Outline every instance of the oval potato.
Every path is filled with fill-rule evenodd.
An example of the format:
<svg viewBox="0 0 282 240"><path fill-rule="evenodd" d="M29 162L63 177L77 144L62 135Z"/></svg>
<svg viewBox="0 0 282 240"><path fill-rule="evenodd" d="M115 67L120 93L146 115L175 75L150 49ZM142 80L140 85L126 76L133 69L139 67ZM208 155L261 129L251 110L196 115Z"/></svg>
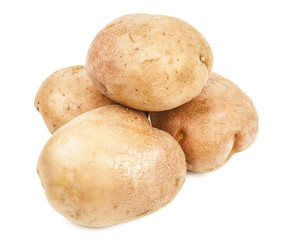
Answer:
<svg viewBox="0 0 282 240"><path fill-rule="evenodd" d="M132 220L152 213L163 207L173 199L181 188L185 180L187 167L184 154L178 143L166 132L153 128L143 113L131 110L118 105L111 105L90 111L77 117L56 131L46 144L42 151L38 161L37 170L48 200L52 207L64 216L79 224L94 227L108 226Z"/></svg>
<svg viewBox="0 0 282 240"><path fill-rule="evenodd" d="M187 102L198 95L207 81L213 62L213 57L211 49L208 43L205 39L197 30L187 23L179 19L172 17L159 15L139 14L130 14L116 19L99 32L91 44L87 56L86 69L90 78L100 91L105 95L115 101L129 107L140 110L149 111L161 111L174 108Z"/></svg>
<svg viewBox="0 0 282 240"><path fill-rule="evenodd" d="M35 107L40 113L49 131L52 133L75 117L83 113L96 108L114 103L114 102L102 94L93 84L90 80L83 65L77 65L61 69L50 75L41 85L36 95L34 102Z"/></svg>
<svg viewBox="0 0 282 240"><path fill-rule="evenodd" d="M197 172L209 172L217 169L224 165L234 153L242 151L246 149L255 141L258 131L258 116L254 105L250 98L232 82L215 73L212 72L207 83L200 95L191 101L175 109L162 112L151 112L150 114L152 125L169 133L180 143L185 153L188 166L188 169Z"/></svg>

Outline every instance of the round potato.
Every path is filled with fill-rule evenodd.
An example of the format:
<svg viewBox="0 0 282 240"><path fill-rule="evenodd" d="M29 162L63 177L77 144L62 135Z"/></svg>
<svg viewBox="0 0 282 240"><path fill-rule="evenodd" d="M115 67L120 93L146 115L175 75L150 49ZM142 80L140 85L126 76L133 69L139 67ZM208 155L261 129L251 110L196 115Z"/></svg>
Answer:
<svg viewBox="0 0 282 240"><path fill-rule="evenodd" d="M233 83L230 81L215 73L211 73L208 81L201 94L191 101L173 110L161 112L154 112L150 113L151 120L153 126L166 131L172 135L181 145L185 153L188 166L188 169L197 172L209 172L217 169L224 165L234 153L242 151L249 147L255 141L258 131L258 118L256 110L250 98Z"/></svg>
<svg viewBox="0 0 282 240"><path fill-rule="evenodd" d="M78 65L64 68L55 72L44 81L37 92L34 102L35 107L40 113L49 131L52 133L75 117L83 113L96 108L114 103L99 91L90 80L85 70L84 66Z"/></svg>
<svg viewBox="0 0 282 240"><path fill-rule="evenodd" d="M46 144L40 155L37 167L38 173L49 202L53 208L66 217L79 224L94 227L108 226L132 220L152 213L163 207L173 199L181 188L185 180L187 168L184 154L179 144L166 132L153 128L144 114L118 105L112 105L99 108L80 115L56 131Z"/></svg>
<svg viewBox="0 0 282 240"><path fill-rule="evenodd" d="M205 39L197 30L187 23L177 18L159 15L139 14L134 14L130 15L126 15L116 19L99 32L91 44L87 56L86 69L90 78L100 91L105 95L115 101L129 107L140 110L149 111L161 111L174 108L187 102L198 95L201 91L207 80L213 64L213 57L211 49L208 43Z"/></svg>

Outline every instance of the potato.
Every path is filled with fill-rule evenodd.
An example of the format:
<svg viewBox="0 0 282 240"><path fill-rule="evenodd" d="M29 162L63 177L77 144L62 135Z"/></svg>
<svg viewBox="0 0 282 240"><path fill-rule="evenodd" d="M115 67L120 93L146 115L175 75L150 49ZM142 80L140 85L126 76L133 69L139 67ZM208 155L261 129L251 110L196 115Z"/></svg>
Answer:
<svg viewBox="0 0 282 240"><path fill-rule="evenodd" d="M77 66L73 66L61 69L55 72L51 75L43 82L36 95L34 102L35 107L40 113L49 131L52 133L75 117L87 111L103 106L114 103L110 99L103 95L101 93L93 84L90 80L83 66L79 65Z"/></svg>
<svg viewBox="0 0 282 240"><path fill-rule="evenodd" d="M211 73L208 81L201 94L191 101L173 110L161 112L154 112L150 113L151 120L153 126L166 131L172 135L181 145L185 153L188 166L188 169L197 172L209 172L217 169L224 165L234 153L242 151L246 149L255 141L258 131L258 118L256 110L250 98L233 83L230 81L215 73Z"/></svg>
<svg viewBox="0 0 282 240"><path fill-rule="evenodd" d="M181 188L185 180L187 168L184 154L179 144L166 132L153 128L144 114L118 105L111 105L99 108L80 115L56 131L46 144L39 158L37 170L49 202L53 208L66 217L79 224L94 227L108 226L132 220L152 213L163 207L173 199Z"/></svg>
<svg viewBox="0 0 282 240"><path fill-rule="evenodd" d="M132 14L123 16L113 21L100 31L91 44L87 56L86 69L90 78L99 90L105 95L115 101L129 107L140 110L149 111L161 111L174 108L187 102L198 95L207 81L209 72L211 71L213 60L213 56L210 46L204 38L197 30L187 23L176 18L167 16L143 14Z"/></svg>

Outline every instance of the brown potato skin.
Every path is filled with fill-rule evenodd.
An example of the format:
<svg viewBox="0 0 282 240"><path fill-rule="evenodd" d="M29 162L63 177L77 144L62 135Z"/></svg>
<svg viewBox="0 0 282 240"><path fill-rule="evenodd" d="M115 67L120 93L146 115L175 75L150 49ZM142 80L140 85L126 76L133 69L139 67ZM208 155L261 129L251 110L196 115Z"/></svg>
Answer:
<svg viewBox="0 0 282 240"><path fill-rule="evenodd" d="M45 145L38 160L37 170L48 200L54 209L71 220L82 225L94 227L104 227L132 220L152 213L163 207L173 199L181 188L185 180L187 168L184 154L179 144L166 132L153 128L144 114L140 112L128 109L119 105L108 105L85 113L77 117L56 131Z"/></svg>
<svg viewBox="0 0 282 240"><path fill-rule="evenodd" d="M162 112L151 112L150 115L152 126L166 131L172 135L180 144L185 153L189 170L196 172L209 172L217 169L224 165L233 154L247 149L255 140L258 132L258 116L254 105L250 98L232 82L215 73L211 73L208 81L201 94L191 101L175 109Z"/></svg>
<svg viewBox="0 0 282 240"><path fill-rule="evenodd" d="M94 85L90 80L83 65L77 65L61 69L53 73L43 82L38 91L35 98L34 103L35 108L39 111L49 131L53 133L59 128L77 116L83 113L96 108L114 103L114 102L102 94Z"/></svg>
<svg viewBox="0 0 282 240"><path fill-rule="evenodd" d="M115 101L129 107L140 110L147 111L161 111L171 109L183 104L195 97L200 93L207 80L213 64L213 57L211 49L208 43L205 39L197 30L187 23L179 19L172 17L159 15L139 14L130 14L116 19L99 32L91 44L88 53L85 67L91 80L103 94Z"/></svg>

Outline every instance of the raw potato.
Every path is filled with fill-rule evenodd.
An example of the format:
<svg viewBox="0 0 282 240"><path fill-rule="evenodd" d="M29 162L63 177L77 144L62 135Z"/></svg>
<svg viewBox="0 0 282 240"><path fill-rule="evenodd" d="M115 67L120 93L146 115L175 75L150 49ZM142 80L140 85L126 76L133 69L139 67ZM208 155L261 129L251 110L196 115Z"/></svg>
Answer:
<svg viewBox="0 0 282 240"><path fill-rule="evenodd" d="M161 111L171 109L179 106L187 102L198 95L201 91L207 80L213 64L213 57L211 49L208 43L198 31L186 22L173 17L159 15L139 14L134 14L130 15L126 15L116 19L99 32L90 46L87 56L86 69L90 78L100 91L105 95L113 100L126 106L140 110L149 111Z"/></svg>
<svg viewBox="0 0 282 240"><path fill-rule="evenodd" d="M172 135L181 145L185 153L188 165L188 169L197 172L209 172L217 169L224 165L234 153L242 151L246 149L255 141L258 131L258 118L256 110L250 98L233 83L230 81L215 73L212 72L207 83L200 95L191 101L175 109L169 111L150 113L151 120L153 126L166 131Z"/></svg>
<svg viewBox="0 0 282 240"><path fill-rule="evenodd" d="M41 86L38 91L35 98L34 104L36 108L40 113L49 131L52 133L75 117L83 113L96 108L114 103L110 99L103 95L101 93L93 84L90 80L85 70L84 66L78 65L64 68L55 72L46 79Z"/></svg>
<svg viewBox="0 0 282 240"><path fill-rule="evenodd" d="M90 111L77 117L56 131L46 144L40 156L37 167L38 173L48 199L53 208L66 217L79 224L94 227L108 226L132 220L152 213L163 207L173 199L181 188L185 180L187 167L184 154L178 143L166 132L153 128L143 113L131 110L118 105L111 105Z"/></svg>

